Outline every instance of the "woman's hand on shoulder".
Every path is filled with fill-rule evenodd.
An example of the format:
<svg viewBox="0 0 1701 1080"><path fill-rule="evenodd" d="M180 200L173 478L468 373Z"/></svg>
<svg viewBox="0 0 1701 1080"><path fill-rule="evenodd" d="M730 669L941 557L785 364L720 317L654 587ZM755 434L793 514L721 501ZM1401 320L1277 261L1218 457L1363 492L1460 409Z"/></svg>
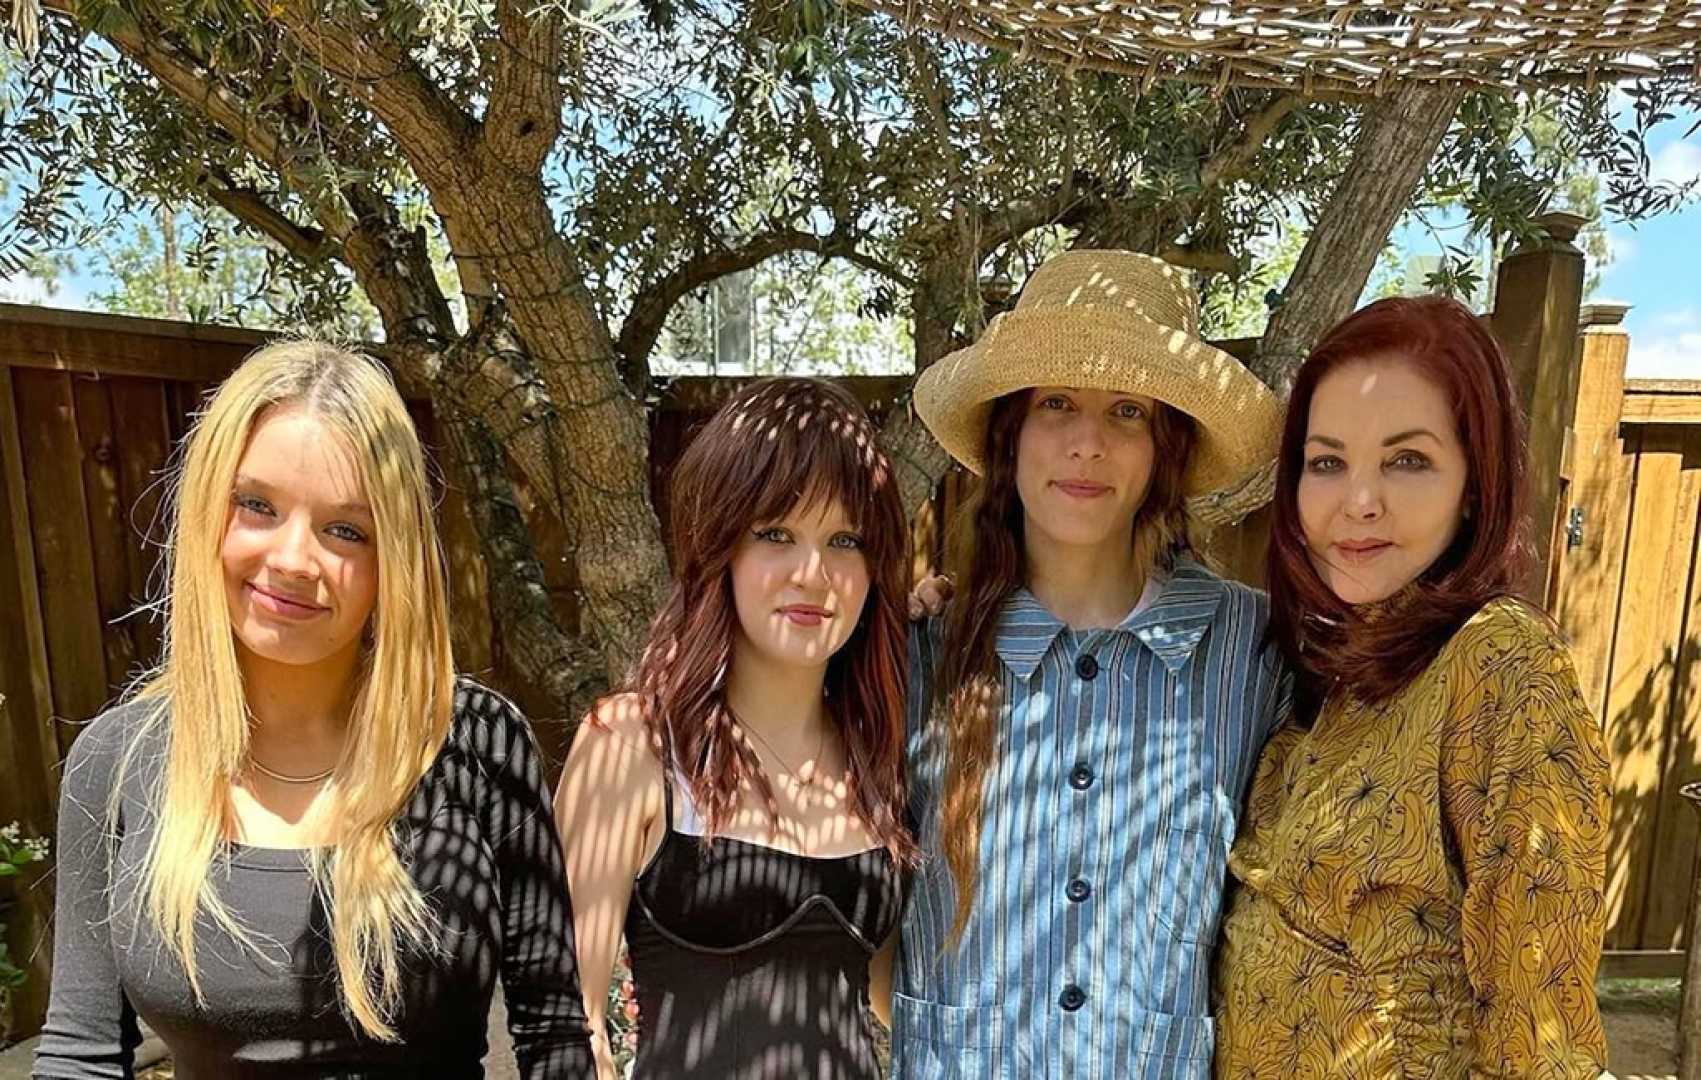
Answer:
<svg viewBox="0 0 1701 1080"><path fill-rule="evenodd" d="M908 603L910 620L917 621L942 615L954 593L954 583L948 575L932 574L923 578L911 592Z"/></svg>

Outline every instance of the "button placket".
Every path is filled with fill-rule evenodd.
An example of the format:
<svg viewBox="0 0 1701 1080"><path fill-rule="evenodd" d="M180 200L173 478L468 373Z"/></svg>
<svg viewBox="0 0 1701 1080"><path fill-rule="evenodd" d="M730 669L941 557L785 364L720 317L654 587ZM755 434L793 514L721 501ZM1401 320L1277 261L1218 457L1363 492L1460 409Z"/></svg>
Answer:
<svg viewBox="0 0 1701 1080"><path fill-rule="evenodd" d="M1069 689L1069 744L1060 747L1063 763L1075 759L1064 776L1070 790L1059 809L1067 828L1059 837L1067 851L1060 851L1049 886L1060 908L1055 912L1062 930L1059 950L1054 952L1055 973L1091 973L1099 961L1092 949L1094 914L1086 903L1093 893L1087 878L1097 857L1092 847L1090 822L1094 820L1103 733L1094 713L1103 706L1108 689L1097 681L1107 671L1099 655L1107 644L1106 634L1090 633L1078 637L1078 650L1063 674ZM1070 981L1060 988L1057 1004L1067 1016L1084 1008L1088 995L1076 981Z"/></svg>

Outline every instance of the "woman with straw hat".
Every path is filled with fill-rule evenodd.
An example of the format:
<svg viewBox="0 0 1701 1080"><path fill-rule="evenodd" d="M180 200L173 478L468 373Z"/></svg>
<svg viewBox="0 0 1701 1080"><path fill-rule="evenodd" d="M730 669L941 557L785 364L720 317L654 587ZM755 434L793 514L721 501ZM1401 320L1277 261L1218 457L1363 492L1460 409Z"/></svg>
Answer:
<svg viewBox="0 0 1701 1080"><path fill-rule="evenodd" d="M1256 756L1286 697L1277 650L1265 648L1268 607L1262 593L1219 578L1189 556L1187 500L1234 484L1266 466L1275 446L1281 411L1273 395L1237 361L1197 337L1197 298L1185 273L1147 255L1079 250L1052 258L1034 273L1014 310L996 318L980 342L939 362L919 378L914 402L923 421L954 458L982 478L955 535L956 596L949 611L912 635L910 800L925 861L903 921L890 1003L896 1077L1209 1077L1214 1047L1207 980L1231 839Z"/></svg>

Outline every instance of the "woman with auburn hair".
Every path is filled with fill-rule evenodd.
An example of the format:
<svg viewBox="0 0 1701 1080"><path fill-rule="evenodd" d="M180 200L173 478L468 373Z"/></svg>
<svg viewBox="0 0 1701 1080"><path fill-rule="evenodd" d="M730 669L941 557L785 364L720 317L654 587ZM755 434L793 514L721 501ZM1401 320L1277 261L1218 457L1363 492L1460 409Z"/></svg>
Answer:
<svg viewBox="0 0 1701 1080"><path fill-rule="evenodd" d="M866 1015L871 960L895 929L913 843L904 823L903 747L908 536L895 477L860 404L825 381L786 378L758 381L729 400L692 441L673 472L669 502L674 585L626 691L602 702L575 739L557 795L587 1001L603 1077L614 1076L603 1013L623 929L640 1009L636 1078L872 1080L878 1070Z"/></svg>
<svg viewBox="0 0 1701 1080"><path fill-rule="evenodd" d="M377 363L325 344L301 341L263 347L223 383L189 434L174 488L164 660L138 693L80 733L66 763L59 818L56 944L50 1010L33 1068L36 1078L132 1077L140 1018L166 1041L179 1080L240 1080L251 1077L481 1077L492 988L500 977L521 1070L528 1079L590 1076L590 1049L577 982L559 845L528 725L507 701L453 674L445 577L421 447L399 393Z"/></svg>
<svg viewBox="0 0 1701 1080"><path fill-rule="evenodd" d="M1513 596L1523 565L1524 429L1505 358L1479 320L1453 300L1426 298L1380 300L1326 333L1296 377L1279 458L1269 567L1274 633L1301 678L1300 708L1264 751L1230 867L1238 880L1218 969L1220 1077L1598 1077L1606 1061L1593 984L1602 941L1607 795L1602 733L1582 696L1567 649L1547 617Z"/></svg>
<svg viewBox="0 0 1701 1080"><path fill-rule="evenodd" d="M916 411L943 446L981 480L954 533L957 594L948 612L913 634L910 781L924 864L905 915L892 1000L894 1074L903 1080L953 1080L967 1076L1209 1080L1213 1049L1208 978L1229 845L1258 750L1282 710L1284 679L1275 649L1265 647L1268 608L1262 593L1218 577L1189 554L1188 499L1241 482L1269 463L1281 414L1273 395L1235 359L1197 337L1198 299L1186 272L1140 253L1077 250L1050 259L1031 275L1014 310L997 317L976 345L940 360L917 380Z"/></svg>

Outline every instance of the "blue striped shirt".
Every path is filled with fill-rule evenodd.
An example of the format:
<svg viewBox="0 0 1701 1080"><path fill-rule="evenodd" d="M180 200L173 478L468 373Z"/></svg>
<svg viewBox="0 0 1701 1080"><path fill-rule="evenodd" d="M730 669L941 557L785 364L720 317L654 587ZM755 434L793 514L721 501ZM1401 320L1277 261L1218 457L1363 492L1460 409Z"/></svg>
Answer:
<svg viewBox="0 0 1701 1080"><path fill-rule="evenodd" d="M1225 879L1226 857L1257 756L1287 692L1277 649L1263 646L1269 606L1264 595L1182 559L1153 602L1110 630L1071 631L1024 589L1009 598L998 623L996 649L1003 663L1005 703L984 805L977 898L960 943L947 948L956 894L940 845L939 809L944 773L943 740L928 718L942 627L937 619L911 633L910 762L912 807L924 855L903 920L893 1006L893 1076L906 1080L1058 1077L1073 1080L1209 1079L1214 1041L1208 979Z"/></svg>

